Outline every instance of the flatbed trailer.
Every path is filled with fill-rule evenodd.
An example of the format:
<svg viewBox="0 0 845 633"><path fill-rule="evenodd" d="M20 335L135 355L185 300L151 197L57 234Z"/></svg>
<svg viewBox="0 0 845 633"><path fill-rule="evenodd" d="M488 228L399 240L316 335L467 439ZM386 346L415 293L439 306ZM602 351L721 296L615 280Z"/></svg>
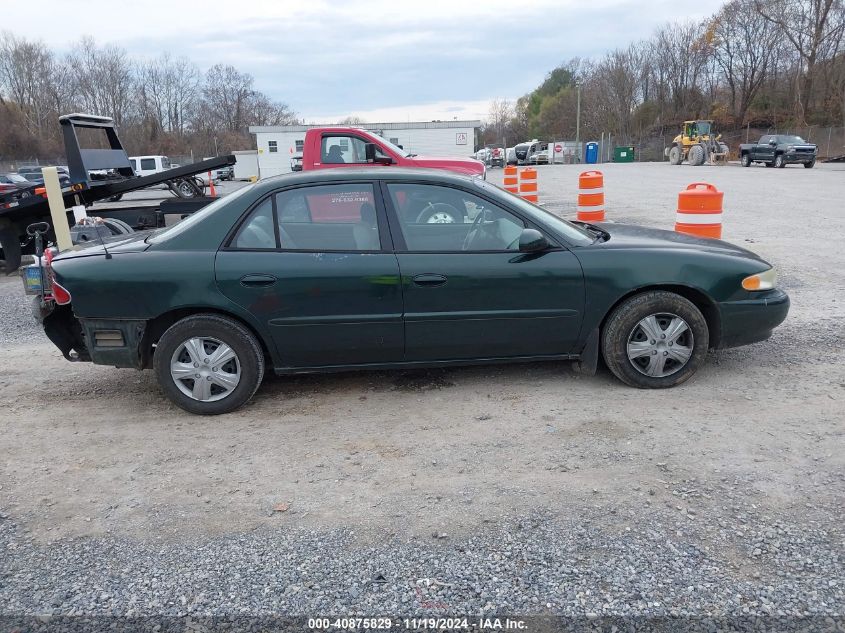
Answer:
<svg viewBox="0 0 845 633"><path fill-rule="evenodd" d="M72 206L90 207L93 203L157 185L166 184L234 164L236 160L234 155L216 157L147 176L136 177L127 154L120 141L112 118L86 114L71 114L60 117L71 183L62 189L62 195L69 222L73 223ZM35 185L26 189L0 195L0 248L5 265L5 272L12 273L20 266L22 254L34 253L34 243L25 228L36 221L52 223L49 205L43 186ZM98 209L97 216L119 218L135 229L153 228L164 225L164 215L173 214L187 215L205 206L215 198L200 195L192 198L177 198L163 201L154 209L132 209L120 208L112 210ZM77 129L92 129L104 132L110 149L84 149L80 147ZM103 178L93 177L92 172L104 173ZM47 234L46 239L53 240L52 232Z"/></svg>

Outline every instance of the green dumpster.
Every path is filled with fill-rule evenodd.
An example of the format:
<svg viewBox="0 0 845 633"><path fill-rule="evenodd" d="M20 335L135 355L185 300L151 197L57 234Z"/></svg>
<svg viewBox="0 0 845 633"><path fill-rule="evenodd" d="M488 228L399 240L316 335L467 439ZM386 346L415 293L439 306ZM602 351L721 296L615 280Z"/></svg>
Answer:
<svg viewBox="0 0 845 633"><path fill-rule="evenodd" d="M634 162L634 146L618 146L614 150L613 162Z"/></svg>

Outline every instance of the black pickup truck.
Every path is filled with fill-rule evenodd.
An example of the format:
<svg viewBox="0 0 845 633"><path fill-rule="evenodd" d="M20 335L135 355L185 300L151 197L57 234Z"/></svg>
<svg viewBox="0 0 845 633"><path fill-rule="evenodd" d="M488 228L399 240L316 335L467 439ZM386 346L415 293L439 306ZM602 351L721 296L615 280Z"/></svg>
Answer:
<svg viewBox="0 0 845 633"><path fill-rule="evenodd" d="M799 136L791 135L763 135L757 144L740 144L740 158L742 166L747 167L756 162L765 163L767 167L773 167L784 168L787 164L798 163L803 164L805 168L812 168L815 164L817 153L817 145L807 142Z"/></svg>

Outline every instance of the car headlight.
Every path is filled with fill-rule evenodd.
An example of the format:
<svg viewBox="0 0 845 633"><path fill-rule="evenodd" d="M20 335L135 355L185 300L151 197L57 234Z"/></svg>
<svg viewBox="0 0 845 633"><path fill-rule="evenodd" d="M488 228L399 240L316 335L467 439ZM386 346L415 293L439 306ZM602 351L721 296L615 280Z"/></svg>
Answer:
<svg viewBox="0 0 845 633"><path fill-rule="evenodd" d="M777 280L777 275L774 268L770 268L770 269L747 277L742 280L742 286L745 290L752 291L770 290L774 288Z"/></svg>

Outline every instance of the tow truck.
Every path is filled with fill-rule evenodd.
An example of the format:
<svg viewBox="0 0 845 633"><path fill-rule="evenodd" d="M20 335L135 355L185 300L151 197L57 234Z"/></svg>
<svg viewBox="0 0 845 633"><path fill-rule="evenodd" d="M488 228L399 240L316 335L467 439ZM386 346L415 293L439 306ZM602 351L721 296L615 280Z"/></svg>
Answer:
<svg viewBox="0 0 845 633"><path fill-rule="evenodd" d="M205 195L203 183L196 175L233 165L236 160L234 155L221 156L170 169L146 176L136 176L111 118L97 115L75 113L59 117L59 122L62 129L70 181L60 189L69 225L76 225L73 207L89 209L96 202L119 199L123 194L164 184L178 197L144 205L98 206L94 215L100 218L109 236L164 226L166 216L172 214L189 215L216 199ZM26 229L37 222L51 225L42 238L47 241L54 241L49 202L44 185L34 185L0 195L0 260L5 260L5 272L9 275L19 268L23 254L35 254L35 236ZM78 130L93 130L105 135L107 149L97 148L84 149L80 145ZM75 235L85 237L82 227Z"/></svg>

